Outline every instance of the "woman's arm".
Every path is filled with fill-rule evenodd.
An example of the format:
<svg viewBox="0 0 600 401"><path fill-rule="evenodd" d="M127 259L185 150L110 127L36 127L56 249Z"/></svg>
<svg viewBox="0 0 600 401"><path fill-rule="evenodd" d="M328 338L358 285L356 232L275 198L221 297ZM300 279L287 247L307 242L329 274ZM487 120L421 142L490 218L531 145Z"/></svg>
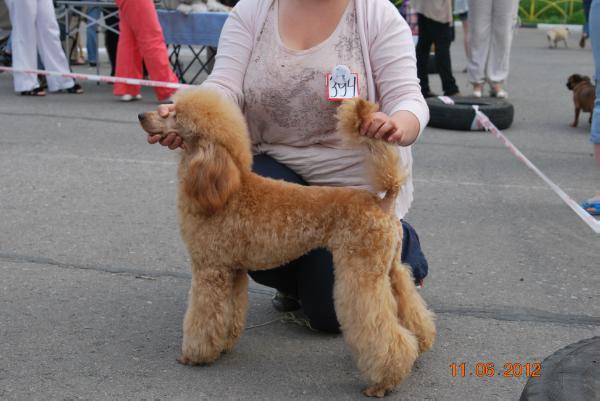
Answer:
<svg viewBox="0 0 600 401"><path fill-rule="evenodd" d="M377 8L373 15L378 23L370 25L375 32L369 32L370 42L369 55L372 69L382 113L388 116L401 131L392 137L393 141L405 146L413 143L429 121L429 110L426 102L422 95L417 74L415 50L411 32L408 25L390 2L373 1L372 5Z"/></svg>
<svg viewBox="0 0 600 401"><path fill-rule="evenodd" d="M217 53L213 70L209 76L201 85L215 88L230 98L242 108L244 103L243 82L254 44L254 33L256 29L257 11L258 6L256 0L242 0L234 7L226 21L220 36Z"/></svg>
<svg viewBox="0 0 600 401"><path fill-rule="evenodd" d="M200 86L212 87L228 97L242 108L244 101L243 90L243 82L247 66L253 49L257 6L254 0L242 0L233 9L228 17L221 33L214 67L212 73ZM158 142L162 145L174 150L183 144L182 139L174 133L170 133L163 137L156 135L148 137L148 143L153 144ZM158 110L159 115L166 117L174 109L174 105L159 105Z"/></svg>

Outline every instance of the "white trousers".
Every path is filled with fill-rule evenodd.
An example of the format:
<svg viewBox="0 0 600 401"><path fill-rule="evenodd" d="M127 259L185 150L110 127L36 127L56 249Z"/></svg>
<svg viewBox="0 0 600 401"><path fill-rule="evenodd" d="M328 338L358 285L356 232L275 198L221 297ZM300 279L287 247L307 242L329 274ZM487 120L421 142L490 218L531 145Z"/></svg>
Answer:
<svg viewBox="0 0 600 401"><path fill-rule="evenodd" d="M38 51L46 70L69 73L69 64L60 43L60 34L52 0L6 0L12 25L11 39L12 43L12 57L13 67L17 69L37 69L37 59ZM27 91L37 88L39 84L35 74L14 73L14 88L16 92ZM71 88L74 84L73 79L55 76L47 76L48 87L50 91L54 91Z"/></svg>
<svg viewBox="0 0 600 401"><path fill-rule="evenodd" d="M518 0L469 0L469 13L468 17L469 25L470 52L467 69L469 82L474 83L482 83L487 80L494 83L500 83L505 81L508 75L511 43L518 10Z"/></svg>

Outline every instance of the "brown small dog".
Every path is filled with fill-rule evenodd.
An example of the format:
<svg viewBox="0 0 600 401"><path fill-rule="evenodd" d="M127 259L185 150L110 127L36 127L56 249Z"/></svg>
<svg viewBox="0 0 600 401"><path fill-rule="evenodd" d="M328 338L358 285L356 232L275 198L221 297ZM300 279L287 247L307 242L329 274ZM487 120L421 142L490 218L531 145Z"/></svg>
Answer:
<svg viewBox="0 0 600 401"><path fill-rule="evenodd" d="M578 127L579 113L582 111L590 113L589 121L590 125L592 121L592 115L594 107L595 97L595 87L588 76L583 76L578 74L574 74L569 77L566 85L568 89L573 91L573 99L575 110L575 118L571 125L573 127Z"/></svg>
<svg viewBox="0 0 600 401"><path fill-rule="evenodd" d="M164 119L154 112L140 114L139 119L145 131L151 134L179 133L184 142L179 171L178 211L182 238L186 244L192 261L192 281L187 312L184 319L181 363L192 365L211 363L233 348L243 331L247 307L248 270L271 269L295 259L315 248L324 247L332 251L335 267L334 304L344 337L355 355L357 365L369 382L365 395L380 397L397 386L410 372L418 354L431 348L435 334L434 319L414 285L410 270L400 262L402 238L400 222L393 212L394 201L405 179L396 147L381 140L370 139L358 133L358 126L378 107L361 99L346 101L338 108L339 130L342 135L365 149L374 189L386 193L383 198L360 189L298 185L258 176L251 171L251 147L244 117L239 107L215 92L202 88L193 88L178 92L175 98L175 111Z"/></svg>

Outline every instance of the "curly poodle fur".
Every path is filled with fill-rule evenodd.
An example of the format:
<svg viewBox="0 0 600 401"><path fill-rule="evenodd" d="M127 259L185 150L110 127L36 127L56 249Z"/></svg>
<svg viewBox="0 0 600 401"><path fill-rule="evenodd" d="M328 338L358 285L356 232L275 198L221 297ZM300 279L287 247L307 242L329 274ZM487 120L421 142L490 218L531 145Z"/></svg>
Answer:
<svg viewBox="0 0 600 401"><path fill-rule="evenodd" d="M312 186L306 187L258 176L251 171L252 155L245 119L238 107L217 93L203 88L182 90L175 97L175 112L164 118L153 112L140 115L142 126L148 133L165 135L175 131L185 140L179 168L178 212L182 238L187 246L192 262L192 280L188 307L184 319L181 364L210 364L235 345L244 329L247 306L248 270L271 269L295 259L315 248L324 247L332 251L335 267L334 304L344 337L353 352L357 365L369 384L364 394L380 397L397 386L409 373L418 354L431 348L435 337L434 317L415 288L410 271L400 260L402 233L399 220L393 216L393 203L405 177L399 167L397 151L385 142L366 138L358 133L359 124L377 107L360 98L344 102L338 110L338 129L349 141L366 148L374 188L387 194L382 198L365 190Z"/></svg>

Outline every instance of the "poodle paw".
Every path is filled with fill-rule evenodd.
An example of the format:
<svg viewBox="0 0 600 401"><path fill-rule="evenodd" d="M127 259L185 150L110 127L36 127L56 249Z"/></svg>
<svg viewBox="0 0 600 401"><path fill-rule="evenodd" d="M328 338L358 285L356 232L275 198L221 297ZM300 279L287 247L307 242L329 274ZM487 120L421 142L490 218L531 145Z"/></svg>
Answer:
<svg viewBox="0 0 600 401"><path fill-rule="evenodd" d="M181 365L186 365L193 366L201 364L199 363L192 362L192 360L191 359L186 357L183 355L182 355L176 359L178 363L183 364Z"/></svg>
<svg viewBox="0 0 600 401"><path fill-rule="evenodd" d="M362 391L365 396L372 397L383 398L386 394L386 392L390 389L386 389L383 385L378 384L369 387Z"/></svg>
<svg viewBox="0 0 600 401"><path fill-rule="evenodd" d="M215 352L208 354L201 355L197 353L187 352L183 351L181 355L177 360L180 364L187 365L195 366L200 365L207 365L212 363L216 361L221 356L221 352Z"/></svg>

